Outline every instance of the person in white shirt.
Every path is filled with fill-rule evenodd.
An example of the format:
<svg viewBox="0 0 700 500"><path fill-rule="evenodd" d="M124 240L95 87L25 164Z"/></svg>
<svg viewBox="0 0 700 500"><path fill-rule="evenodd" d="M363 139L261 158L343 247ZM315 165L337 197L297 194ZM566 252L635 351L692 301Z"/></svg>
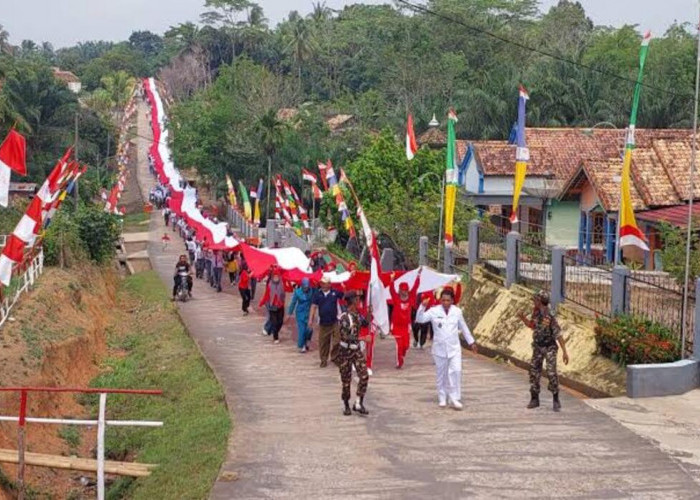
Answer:
<svg viewBox="0 0 700 500"><path fill-rule="evenodd" d="M459 337L460 330L471 350L476 353L477 347L474 339L464 319L461 309L454 305L454 290L447 286L440 294L440 304L426 310L429 302L429 298L424 299L417 312L416 321L420 323L431 323L434 333L432 352L436 368L438 402L440 407L447 407L448 399L454 409L459 410L463 408L461 401L461 381L462 359L461 345Z"/></svg>

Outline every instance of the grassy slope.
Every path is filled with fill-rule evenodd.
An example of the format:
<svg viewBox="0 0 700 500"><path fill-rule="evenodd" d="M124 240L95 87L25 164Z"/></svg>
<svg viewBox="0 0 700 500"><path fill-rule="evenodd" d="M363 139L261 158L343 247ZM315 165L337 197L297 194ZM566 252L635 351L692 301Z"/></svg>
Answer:
<svg viewBox="0 0 700 500"><path fill-rule="evenodd" d="M107 418L162 420L165 426L161 429L107 428L107 453L110 458L161 464L151 476L136 480L120 479L109 489L108 498L161 499L205 499L224 459L231 424L221 388L182 325L168 299L167 290L155 273L150 270L125 279L119 294L120 313L107 337L113 354L105 363L104 373L92 382L92 386L126 388L161 388L164 396L108 396ZM96 398L89 401L95 411Z"/></svg>

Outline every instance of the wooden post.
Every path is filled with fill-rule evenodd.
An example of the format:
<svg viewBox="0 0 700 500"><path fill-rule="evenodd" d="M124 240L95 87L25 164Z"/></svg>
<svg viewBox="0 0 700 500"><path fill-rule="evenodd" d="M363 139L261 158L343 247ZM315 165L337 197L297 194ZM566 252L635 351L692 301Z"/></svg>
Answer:
<svg viewBox="0 0 700 500"><path fill-rule="evenodd" d="M25 494L25 484L24 480L25 466L25 431L26 417L27 395L26 391L22 390L20 393L20 408L19 415L18 438L18 474L17 478L18 500L24 500Z"/></svg>
<svg viewBox="0 0 700 500"><path fill-rule="evenodd" d="M104 500L105 496L105 483L104 479L105 457L105 419L106 403L107 393L100 393L99 398L99 408L97 434L97 496L98 500Z"/></svg>

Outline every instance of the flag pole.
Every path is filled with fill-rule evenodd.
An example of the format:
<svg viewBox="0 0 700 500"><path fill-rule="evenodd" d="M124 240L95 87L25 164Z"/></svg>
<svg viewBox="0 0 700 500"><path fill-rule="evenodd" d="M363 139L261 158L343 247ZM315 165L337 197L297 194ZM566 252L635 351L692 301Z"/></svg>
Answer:
<svg viewBox="0 0 700 500"><path fill-rule="evenodd" d="M688 306L688 302L690 274L690 257L692 233L692 221L694 198L695 193L694 184L696 165L697 140L698 126L698 99L700 92L700 24L698 24L698 43L696 57L696 70L695 93L693 124L693 131L690 168L689 175L689 196L687 226L685 265L682 317L681 359L685 359L685 346L687 335L688 324L686 317Z"/></svg>
<svg viewBox="0 0 700 500"><path fill-rule="evenodd" d="M314 189L315 183L312 183L311 186L312 207L311 228L310 241L312 244L314 239L315 233L315 216L316 218L315 211L315 191Z"/></svg>
<svg viewBox="0 0 700 500"><path fill-rule="evenodd" d="M441 204L440 219L439 234L437 256L437 261L436 265L439 266L440 258L440 251L442 242L442 238L444 219L444 206L445 190L446 176L446 172L442 175L441 194Z"/></svg>

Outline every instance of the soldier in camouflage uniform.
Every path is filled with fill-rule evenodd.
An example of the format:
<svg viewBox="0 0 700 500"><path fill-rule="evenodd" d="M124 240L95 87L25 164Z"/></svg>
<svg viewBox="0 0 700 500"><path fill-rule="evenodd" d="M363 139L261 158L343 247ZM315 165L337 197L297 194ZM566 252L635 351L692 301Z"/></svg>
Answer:
<svg viewBox="0 0 700 500"><path fill-rule="evenodd" d="M354 365L359 379L357 390L357 400L351 409L362 415L367 415L368 411L364 407L363 402L368 383L368 373L365 358L360 346L360 330L362 326L367 326L367 321L357 311L358 296L352 291L346 294L347 311L341 314L339 320L340 341L338 352L338 362L342 386L342 399L344 403L344 415L351 415L351 410L349 402L351 394L352 366Z"/></svg>
<svg viewBox="0 0 700 500"><path fill-rule="evenodd" d="M569 360L565 341L561 334L561 330L556 319L549 309L549 296L544 292L540 292L534 296L534 310L530 319L520 312L519 317L529 328L533 329L533 352L529 374L530 384L531 400L527 407L529 409L539 407L540 381L543 363L546 359L546 371L549 382L548 388L553 394L553 410L556 412L560 411L559 388L557 370L556 366L558 349L557 341L562 348L564 364L568 364Z"/></svg>

